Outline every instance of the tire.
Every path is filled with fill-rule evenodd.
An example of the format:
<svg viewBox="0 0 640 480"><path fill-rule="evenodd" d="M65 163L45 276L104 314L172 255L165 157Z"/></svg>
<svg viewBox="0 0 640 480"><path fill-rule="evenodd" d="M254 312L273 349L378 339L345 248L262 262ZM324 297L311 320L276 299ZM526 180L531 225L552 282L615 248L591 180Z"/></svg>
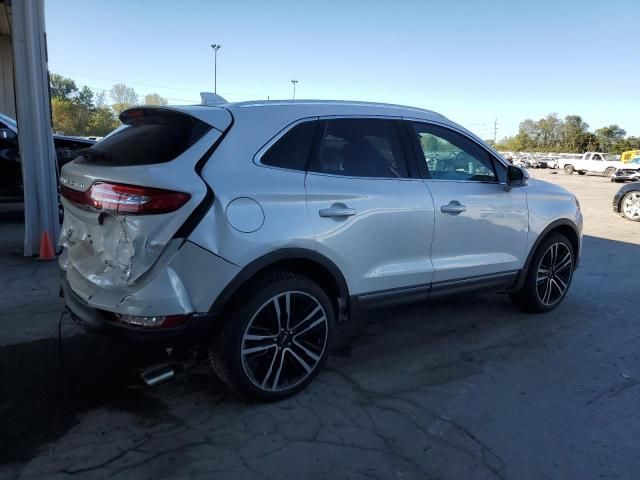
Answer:
<svg viewBox="0 0 640 480"><path fill-rule="evenodd" d="M564 235L554 232L547 236L540 244L536 250L526 274L524 285L519 291L510 293L511 300L519 307L527 312L540 313L551 311L559 305L565 297L571 284L575 262L575 255L572 244Z"/></svg>
<svg viewBox="0 0 640 480"><path fill-rule="evenodd" d="M265 402L278 401L293 395L306 387L318 373L326 361L336 320L332 304L324 290L309 278L284 271L270 273L251 282L227 310L228 314L213 339L209 351L209 357L215 373L225 384L249 399Z"/></svg>
<svg viewBox="0 0 640 480"><path fill-rule="evenodd" d="M625 219L632 221L639 222L640 220L640 190L632 190L624 195L620 203L620 212Z"/></svg>
<svg viewBox="0 0 640 480"><path fill-rule="evenodd" d="M613 167L608 167L604 172L604 174L608 177L613 178L614 173L615 175L616 169Z"/></svg>
<svg viewBox="0 0 640 480"><path fill-rule="evenodd" d="M574 170L574 169L573 165L568 164L563 167L563 169L565 174L569 175L573 174Z"/></svg>

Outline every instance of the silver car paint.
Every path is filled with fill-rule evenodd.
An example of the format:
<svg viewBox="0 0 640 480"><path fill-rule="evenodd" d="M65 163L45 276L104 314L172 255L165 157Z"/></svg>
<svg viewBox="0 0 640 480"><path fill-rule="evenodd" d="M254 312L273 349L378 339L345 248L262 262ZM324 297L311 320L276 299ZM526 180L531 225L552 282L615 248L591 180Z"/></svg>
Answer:
<svg viewBox="0 0 640 480"><path fill-rule="evenodd" d="M206 311L219 293L243 267L264 255L282 248L295 247L319 252L340 267L351 294L429 283L435 279L433 263L442 267L442 279L471 273L479 275L520 268L539 233L557 218L568 218L581 228L582 218L572 195L559 187L532 181L526 187L504 190L505 185L493 185L501 191L477 193L478 185L457 189L453 181L436 185L418 180L345 179L262 166L257 153L295 122L324 116L389 117L407 117L447 125L481 142L477 137L437 113L404 107L348 102L298 101L230 104L223 107L171 107L193 115L223 130L234 120L223 141L205 165L200 177L177 160L156 166L111 168L102 172L72 163L62 173L77 179L107 179L162 188L189 189L193 199L178 212L165 219L164 226L146 223L140 227L142 236L159 235L158 245L164 246L164 253L142 267L148 270L119 284L113 281L98 285L93 277L81 275L72 260L72 246L67 245L67 258L61 264L74 291L87 290L86 281L93 285L83 297L90 305L131 315L168 314ZM202 179L212 189L215 199L212 206L190 235L186 246L171 252L170 238L206 192ZM447 198L447 187L458 196L462 193L471 210L460 218L447 218L449 228L438 228L439 200ZM457 244L460 229L451 228L456 220L465 220L464 234L478 236L470 225L482 225L482 248L497 244L483 261L479 248L457 250L445 247ZM344 221L318 217L318 210L340 199L358 204L357 215ZM213 131L183 155L190 158L189 166L208 149L220 132ZM442 247L440 256L432 257L431 242ZM483 208L480 197L491 198L493 203ZM464 266L455 274L456 263ZM112 296L103 292L113 289ZM490 150L503 163L496 151Z"/></svg>

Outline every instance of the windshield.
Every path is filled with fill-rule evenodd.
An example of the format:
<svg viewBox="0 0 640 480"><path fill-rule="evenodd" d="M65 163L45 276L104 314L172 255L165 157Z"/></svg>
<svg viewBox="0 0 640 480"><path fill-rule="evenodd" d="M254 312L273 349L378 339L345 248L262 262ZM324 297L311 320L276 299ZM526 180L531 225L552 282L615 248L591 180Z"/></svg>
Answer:
<svg viewBox="0 0 640 480"><path fill-rule="evenodd" d="M17 130L17 124L15 120L5 115L1 114L0 115L0 121Z"/></svg>

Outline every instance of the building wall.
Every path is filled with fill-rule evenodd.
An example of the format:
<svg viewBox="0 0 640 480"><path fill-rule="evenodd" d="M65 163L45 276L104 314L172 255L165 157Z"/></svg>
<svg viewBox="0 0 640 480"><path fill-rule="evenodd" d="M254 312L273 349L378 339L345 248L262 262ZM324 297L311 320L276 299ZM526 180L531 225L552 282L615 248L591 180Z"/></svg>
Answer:
<svg viewBox="0 0 640 480"><path fill-rule="evenodd" d="M12 47L10 37L4 35L0 35L0 112L15 119L16 117L16 111L14 89L13 60Z"/></svg>

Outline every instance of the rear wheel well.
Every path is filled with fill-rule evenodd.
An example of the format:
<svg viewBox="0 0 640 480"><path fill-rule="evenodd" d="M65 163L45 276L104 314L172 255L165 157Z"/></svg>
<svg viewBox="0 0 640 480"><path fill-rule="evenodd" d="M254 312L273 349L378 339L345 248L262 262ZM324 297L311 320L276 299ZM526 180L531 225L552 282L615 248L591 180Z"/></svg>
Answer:
<svg viewBox="0 0 640 480"><path fill-rule="evenodd" d="M347 309L348 292L346 291L346 284L343 279L337 279L330 269L318 262L307 258L287 258L274 261L264 266L250 275L247 279L237 286L229 299L225 302L222 308L222 312L234 304L240 294L250 283L275 271L282 271L289 272L306 277L315 282L324 290L331 301L334 311L336 320L339 321L346 315ZM343 282L342 288L339 282Z"/></svg>

